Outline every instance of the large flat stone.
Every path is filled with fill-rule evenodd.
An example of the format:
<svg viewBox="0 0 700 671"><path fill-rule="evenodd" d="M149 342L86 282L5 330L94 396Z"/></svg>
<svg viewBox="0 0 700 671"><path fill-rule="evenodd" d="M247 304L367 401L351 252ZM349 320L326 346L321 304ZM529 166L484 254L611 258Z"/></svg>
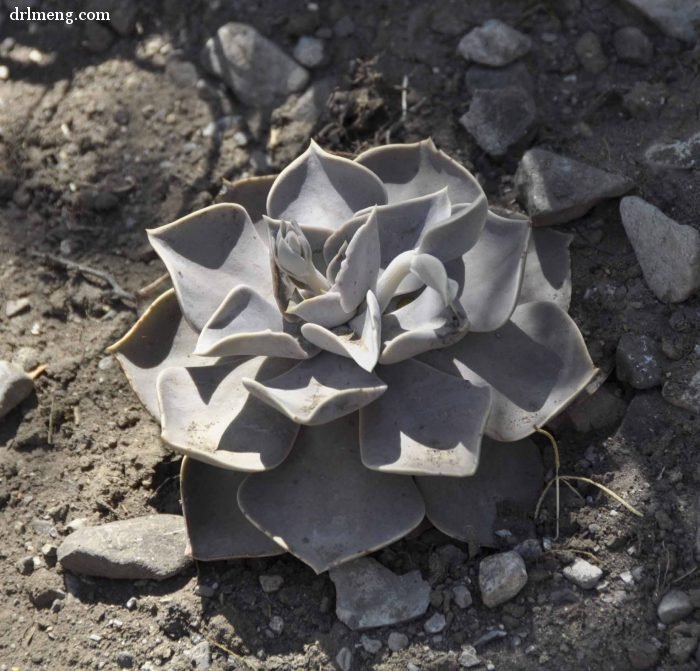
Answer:
<svg viewBox="0 0 700 671"><path fill-rule="evenodd" d="M243 23L231 22L220 27L215 36L207 40L201 55L201 60L204 67L222 79L231 89L240 101L252 107L273 108L284 102L288 95L303 90L309 79L308 72L277 46L251 26Z"/></svg>
<svg viewBox="0 0 700 671"><path fill-rule="evenodd" d="M395 624L422 616L426 611L430 603L430 587L417 570L403 575L397 575L372 558L361 558L331 569L329 574L336 587L336 614L341 621L353 630L360 630Z"/></svg>
<svg viewBox="0 0 700 671"><path fill-rule="evenodd" d="M185 554L186 538L184 519L177 515L155 514L93 527L82 527L65 539L58 549L58 559L66 570L79 574L107 578L164 580L180 573L192 562Z"/></svg>
<svg viewBox="0 0 700 671"><path fill-rule="evenodd" d="M666 302L679 302L685 300L700 288L700 233L693 227L679 224L665 215L657 208L636 196L624 197L619 205L623 225L634 250L646 283L659 300Z"/></svg>
<svg viewBox="0 0 700 671"><path fill-rule="evenodd" d="M565 223L579 218L601 201L622 195L632 188L633 182L626 177L608 172L540 148L532 148L524 154L517 171L515 178L519 199L529 214L534 225L549 225Z"/></svg>
<svg viewBox="0 0 700 671"><path fill-rule="evenodd" d="M694 42L698 40L700 33L697 26L700 21L700 3L696 0L627 0L628 3L647 16L661 30L668 35L689 42Z"/></svg>

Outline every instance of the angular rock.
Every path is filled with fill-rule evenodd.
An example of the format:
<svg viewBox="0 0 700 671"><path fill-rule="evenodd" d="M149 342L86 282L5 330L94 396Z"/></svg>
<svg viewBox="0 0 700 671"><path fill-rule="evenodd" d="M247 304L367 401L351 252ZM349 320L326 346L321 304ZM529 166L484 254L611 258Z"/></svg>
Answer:
<svg viewBox="0 0 700 671"><path fill-rule="evenodd" d="M64 599L67 593L62 589L62 582L60 577L56 573L45 568L40 568L27 578L25 585L30 600L35 607L41 609L49 608L56 599Z"/></svg>
<svg viewBox="0 0 700 671"><path fill-rule="evenodd" d="M628 3L647 16L661 30L668 35L687 42L695 42L700 38L700 33L697 26L700 21L700 4L695 0L627 0Z"/></svg>
<svg viewBox="0 0 700 671"><path fill-rule="evenodd" d="M330 569L329 574L336 587L336 612L338 619L354 631L395 624L419 617L425 613L430 602L430 585L421 579L420 572L416 570L400 576L395 574L372 558L361 558Z"/></svg>
<svg viewBox="0 0 700 671"><path fill-rule="evenodd" d="M656 142L649 146L644 153L645 162L653 168L677 170L694 170L700 163L700 131L686 138L670 141Z"/></svg>
<svg viewBox="0 0 700 671"><path fill-rule="evenodd" d="M613 42L618 58L623 62L641 65L647 65L651 62L653 55L653 45L647 36L638 28L634 26L628 26L619 29L614 33Z"/></svg>
<svg viewBox="0 0 700 671"><path fill-rule="evenodd" d="M309 73L284 52L274 43L262 35L253 27L244 23L231 22L219 28L215 36L207 40L201 55L202 65L209 71L218 76L226 83L241 102L252 107L272 108L283 102L289 94L303 90L309 79Z"/></svg>
<svg viewBox="0 0 700 671"><path fill-rule="evenodd" d="M660 658L659 646L651 641L634 641L628 645L628 658L633 669L643 671L655 668Z"/></svg>
<svg viewBox="0 0 700 671"><path fill-rule="evenodd" d="M458 584L452 587L452 591L455 604L461 609L465 609L471 606L473 602L472 594L467 586L462 584Z"/></svg>
<svg viewBox="0 0 700 671"><path fill-rule="evenodd" d="M479 567L479 585L483 602L488 608L493 608L508 601L516 596L527 583L528 577L524 561L520 555L514 551L510 551L489 556L481 561Z"/></svg>
<svg viewBox="0 0 700 671"><path fill-rule="evenodd" d="M266 593L272 593L277 591L281 588L284 581L283 577L279 575L259 575L259 582L263 591Z"/></svg>
<svg viewBox="0 0 700 671"><path fill-rule="evenodd" d="M462 38L457 47L458 53L467 60L494 67L505 66L528 53L532 45L530 38L497 19L490 19L481 26L473 29Z"/></svg>
<svg viewBox="0 0 700 671"><path fill-rule="evenodd" d="M662 82L650 82L643 81L635 83L629 91L623 95L622 102L623 107L632 117L647 120L651 120L656 119L665 105L668 98L668 87Z"/></svg>
<svg viewBox="0 0 700 671"><path fill-rule="evenodd" d="M311 68L317 67L323 63L325 59L325 46L323 40L309 36L301 36L294 48L293 53L295 59L302 65Z"/></svg>
<svg viewBox="0 0 700 671"><path fill-rule="evenodd" d="M28 376L18 367L6 361L0 361L0 418L2 418L29 396L34 388L34 381Z"/></svg>
<svg viewBox="0 0 700 671"><path fill-rule="evenodd" d="M592 74L598 74L606 69L608 62L602 48L600 40L595 33L588 31L583 34L577 41L574 48L576 54L584 70Z"/></svg>
<svg viewBox="0 0 700 671"><path fill-rule="evenodd" d="M458 659L459 665L463 668L470 668L481 665L481 661L478 656L475 647L470 645L466 645L462 647L462 651Z"/></svg>
<svg viewBox="0 0 700 671"><path fill-rule="evenodd" d="M340 648L341 649L336 657L336 662L340 671L350 671L352 665L353 655L351 650L347 647Z"/></svg>
<svg viewBox="0 0 700 671"><path fill-rule="evenodd" d="M155 514L122 521L113 522L94 527L82 527L65 539L58 549L58 558L64 569L78 574L117 579L140 579L163 580L179 574L189 566L191 559L185 555L186 533L183 517L177 515Z"/></svg>
<svg viewBox="0 0 700 671"><path fill-rule="evenodd" d="M598 584L604 572L598 567L583 559L577 558L572 564L564 568L563 573L565 578L582 589L589 590L594 588Z"/></svg>
<svg viewBox="0 0 700 671"><path fill-rule="evenodd" d="M534 225L550 225L564 223L578 219L601 201L622 195L633 187L633 182L626 177L608 172L540 148L532 148L525 153L518 168L515 178L519 199L529 214Z"/></svg>
<svg viewBox="0 0 700 671"><path fill-rule="evenodd" d="M696 414L700 414L700 362L684 361L673 365L670 369L662 390L662 396L667 402L690 411Z"/></svg>
<svg viewBox="0 0 700 671"><path fill-rule="evenodd" d="M382 647L382 643L380 640L376 639L370 637L365 634L363 634L360 639L360 643L365 651L371 654L376 654L380 651Z"/></svg>
<svg viewBox="0 0 700 671"><path fill-rule="evenodd" d="M672 624L686 617L692 612L693 606L687 593L680 590L672 590L665 594L657 608L657 614L660 621L665 624Z"/></svg>
<svg viewBox="0 0 700 671"><path fill-rule="evenodd" d="M675 662L679 664L683 664L688 661L694 652L698 644L698 638L688 632L679 632L673 631L670 636L669 653Z"/></svg>
<svg viewBox="0 0 700 671"><path fill-rule="evenodd" d="M20 314L30 308L30 301L26 298L20 298L18 299L12 299L7 301L5 307L5 312L6 316L10 318Z"/></svg>
<svg viewBox="0 0 700 671"><path fill-rule="evenodd" d="M679 302L685 300L700 288L700 233L694 227L679 224L665 215L657 208L636 196L622 198L620 205L622 222L641 268L646 283L659 300L666 302Z"/></svg>
<svg viewBox="0 0 700 671"><path fill-rule="evenodd" d="M496 158L504 156L511 147L524 140L533 129L536 119L536 109L533 97L521 87L507 87L502 89L487 90L481 89L475 92L468 111L460 118L461 125L470 133L481 149Z"/></svg>
<svg viewBox="0 0 700 671"><path fill-rule="evenodd" d="M663 375L662 354L659 344L652 338L646 335L623 334L618 343L616 354L616 372L618 380L629 383L635 389L647 389L661 385Z"/></svg>

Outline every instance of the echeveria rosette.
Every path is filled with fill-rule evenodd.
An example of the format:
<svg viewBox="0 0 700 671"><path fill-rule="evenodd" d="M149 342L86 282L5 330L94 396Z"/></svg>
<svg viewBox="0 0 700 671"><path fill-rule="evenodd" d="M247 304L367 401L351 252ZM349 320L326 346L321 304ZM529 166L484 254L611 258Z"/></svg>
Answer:
<svg viewBox="0 0 700 671"><path fill-rule="evenodd" d="M162 439L183 456L182 497L193 556L202 560L293 553L319 572L391 543L413 530L426 517L444 532L473 544L490 545L498 502L530 503L542 481L539 453L527 436L564 408L596 373L580 333L567 314L570 293L568 237L491 211L475 177L428 141L375 148L351 160L326 153L315 144L276 177L245 179L229 187L234 203L217 204L148 233L170 274L174 288L160 296L113 349L137 394L162 426Z"/></svg>

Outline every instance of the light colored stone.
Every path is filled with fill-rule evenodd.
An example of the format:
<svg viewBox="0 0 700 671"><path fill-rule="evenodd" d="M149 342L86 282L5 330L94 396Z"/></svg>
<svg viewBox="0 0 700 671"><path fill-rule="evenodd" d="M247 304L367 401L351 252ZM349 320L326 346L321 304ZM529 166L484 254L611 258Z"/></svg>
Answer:
<svg viewBox="0 0 700 671"><path fill-rule="evenodd" d="M481 149L495 157L503 157L511 147L524 140L534 127L536 120L536 109L534 100L528 92L520 87L507 87L500 89L482 89L475 91L469 109L460 119L460 124L469 132Z"/></svg>
<svg viewBox="0 0 700 671"><path fill-rule="evenodd" d="M446 625L446 618L442 613L436 612L424 623L424 628L427 633L433 635L441 633L445 629Z"/></svg>
<svg viewBox="0 0 700 671"><path fill-rule="evenodd" d="M462 651L458 659L460 666L464 668L470 668L481 665L481 661L478 656L475 647L470 645L466 645L462 647Z"/></svg>
<svg viewBox="0 0 700 671"><path fill-rule="evenodd" d="M664 32L671 36L687 42L696 42L700 35L697 25L700 20L700 4L695 0L627 0L627 2L644 14Z"/></svg>
<svg viewBox="0 0 700 671"><path fill-rule="evenodd" d="M341 649L336 657L336 662L340 671L350 671L352 664L353 656L351 650L347 647L340 648Z"/></svg>
<svg viewBox="0 0 700 671"><path fill-rule="evenodd" d="M586 590L593 589L601 579L603 572L600 568L581 558L577 558L572 564L564 568L563 573L565 578L580 588Z"/></svg>
<svg viewBox="0 0 700 671"><path fill-rule="evenodd" d="M284 578L279 575L259 575L259 582L263 591L266 593L272 593L278 591L284 583Z"/></svg>
<svg viewBox="0 0 700 671"><path fill-rule="evenodd" d="M325 46L323 40L309 36L301 36L293 50L294 57L301 65L311 68L321 65L325 59Z"/></svg>
<svg viewBox="0 0 700 671"><path fill-rule="evenodd" d="M693 607L688 594L680 590L672 590L664 595L657 608L657 614L660 621L665 624L672 624L688 616L692 612Z"/></svg>
<svg viewBox="0 0 700 671"><path fill-rule="evenodd" d="M309 73L285 53L275 44L262 35L253 27L244 23L230 22L218 29L216 36L207 40L201 55L201 60L204 67L222 79L231 89L240 101L252 107L272 108L283 102L289 94L302 90L309 81Z"/></svg>
<svg viewBox="0 0 700 671"><path fill-rule="evenodd" d="M529 214L534 225L550 225L564 223L580 218L597 204L606 199L619 196L630 190L633 185L632 181L623 176L610 173L541 148L532 148L525 153L519 165L515 178L519 199Z"/></svg>
<svg viewBox="0 0 700 671"><path fill-rule="evenodd" d="M490 19L481 26L473 29L462 38L457 47L458 53L467 60L494 67L505 66L528 53L532 45L530 38L497 19Z"/></svg>
<svg viewBox="0 0 700 671"><path fill-rule="evenodd" d="M186 532L183 517L175 515L155 514L122 521L108 523L100 526L80 528L66 538L58 548L58 559L65 570L78 574L117 579L140 579L163 580L183 572L190 564L192 560L185 556Z"/></svg>
<svg viewBox="0 0 700 671"><path fill-rule="evenodd" d="M620 209L623 225L634 250L646 283L659 300L666 302L681 302L700 289L700 233L694 227L679 224L665 215L657 208L636 196L622 198Z"/></svg>
<svg viewBox="0 0 700 671"><path fill-rule="evenodd" d="M676 140L655 142L645 150L644 157L647 164L653 168L675 170L694 170L700 163L700 131L688 137Z"/></svg>
<svg viewBox="0 0 700 671"><path fill-rule="evenodd" d="M458 584L453 587L452 590L455 603L460 609L465 609L471 606L473 602L473 598L469 589L466 585Z"/></svg>
<svg viewBox="0 0 700 671"><path fill-rule="evenodd" d="M514 598L523 588L526 584L528 579L525 563L520 555L513 551L491 555L483 560L479 564L479 585L483 602L488 608L493 608Z"/></svg>
<svg viewBox="0 0 700 671"><path fill-rule="evenodd" d="M336 613L339 620L354 630L359 630L394 624L419 617L425 613L430 602L430 585L421 578L419 570L398 576L372 558L361 558L331 569L329 574L336 587Z"/></svg>
<svg viewBox="0 0 700 671"><path fill-rule="evenodd" d="M388 637L387 644L388 648L393 652L397 652L404 649L409 646L409 641L408 637L404 634L399 632L391 632Z"/></svg>
<svg viewBox="0 0 700 671"><path fill-rule="evenodd" d="M363 634L360 639L360 643L365 651L371 654L376 654L380 651L382 647L382 643L380 640L376 639L370 637L365 634Z"/></svg>
<svg viewBox="0 0 700 671"><path fill-rule="evenodd" d="M0 361L0 418L5 416L31 394L34 388L34 381L28 376L18 367L6 361Z"/></svg>
<svg viewBox="0 0 700 671"><path fill-rule="evenodd" d="M12 299L7 301L5 308L5 313L7 317L13 317L29 309L30 307L30 301L26 298L20 298L18 299Z"/></svg>

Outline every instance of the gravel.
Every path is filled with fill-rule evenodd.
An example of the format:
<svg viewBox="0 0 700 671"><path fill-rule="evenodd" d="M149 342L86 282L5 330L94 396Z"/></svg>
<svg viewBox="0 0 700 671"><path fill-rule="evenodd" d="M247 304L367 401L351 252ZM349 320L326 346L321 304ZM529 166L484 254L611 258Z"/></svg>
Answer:
<svg viewBox="0 0 700 671"><path fill-rule="evenodd" d="M614 34L613 39L614 47L618 57L621 61L633 64L642 65L648 65L651 61L653 57L653 46L650 40L639 28L632 26L627 26L617 30Z"/></svg>
<svg viewBox="0 0 700 671"><path fill-rule="evenodd" d="M616 354L616 373L619 380L627 383L635 389L648 389L661 385L663 376L662 352L658 343L648 335L636 335L627 333L622 335L618 343Z"/></svg>
<svg viewBox="0 0 700 671"><path fill-rule="evenodd" d="M473 29L462 38L457 47L458 53L466 60L493 67L502 67L527 54L531 48L532 44L530 38L497 19L490 19L481 26Z"/></svg>
<svg viewBox="0 0 700 671"><path fill-rule="evenodd" d="M589 590L595 588L604 573L600 568L581 558L577 558L572 564L564 568L563 573L565 578L577 586L582 589Z"/></svg>

